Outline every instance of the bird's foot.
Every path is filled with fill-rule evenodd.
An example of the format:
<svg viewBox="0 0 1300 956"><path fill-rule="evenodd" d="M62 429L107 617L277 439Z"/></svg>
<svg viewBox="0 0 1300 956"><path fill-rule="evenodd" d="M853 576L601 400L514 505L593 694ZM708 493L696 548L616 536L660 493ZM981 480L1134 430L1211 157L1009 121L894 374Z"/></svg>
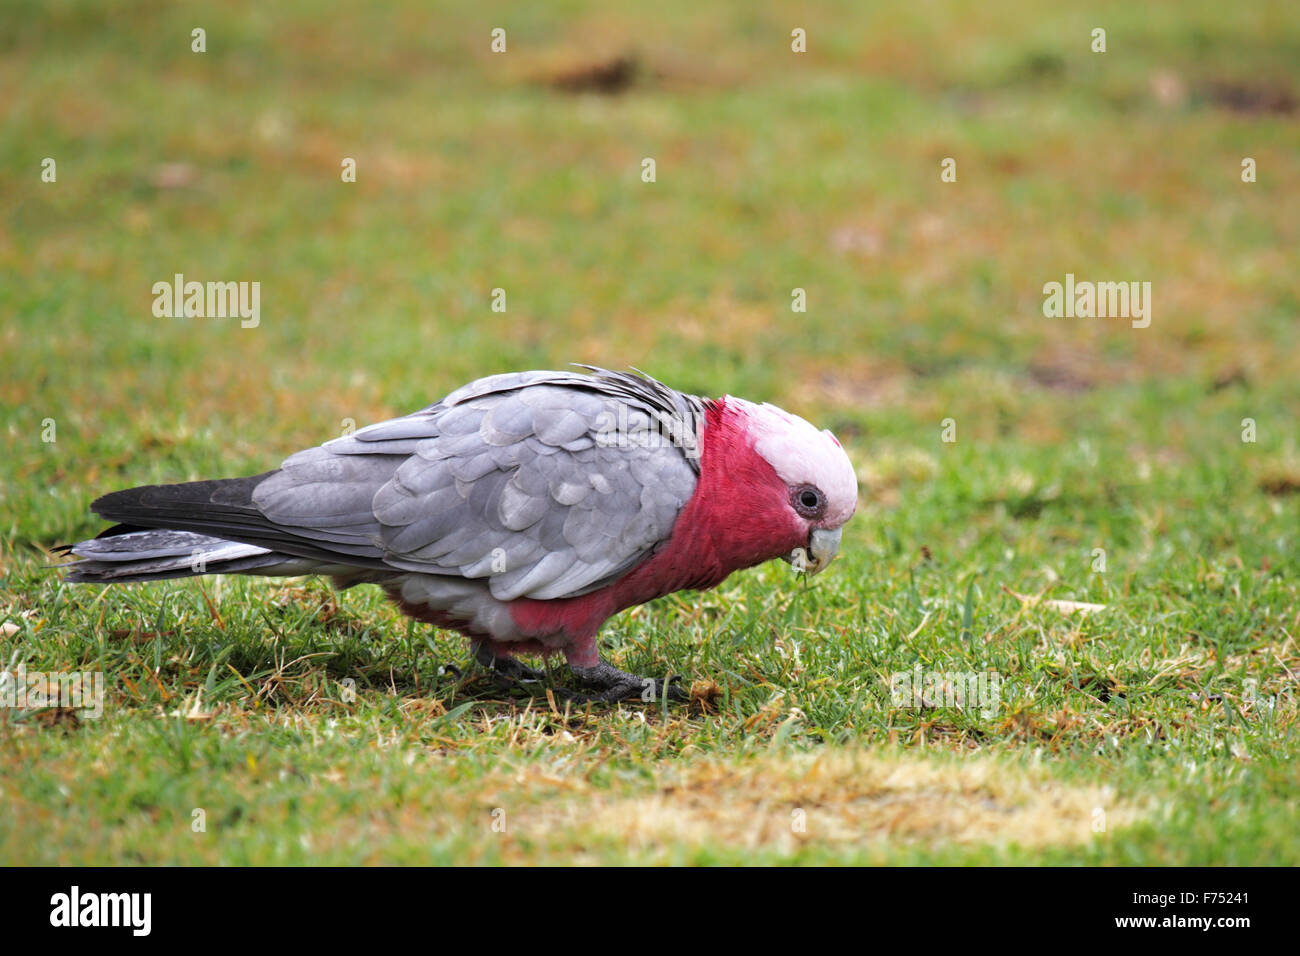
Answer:
<svg viewBox="0 0 1300 956"><path fill-rule="evenodd" d="M477 662L491 671L502 680L509 683L527 683L543 681L546 676L544 672L526 665L515 658L507 655L495 655L485 645L480 645L474 649L474 656Z"/></svg>
<svg viewBox="0 0 1300 956"><path fill-rule="evenodd" d="M685 702L690 700L690 695L680 687L681 675L671 675L665 680L642 677L619 670L601 659L595 666L585 667L570 665L571 672L582 682L599 689L595 694L559 688L555 688L556 696L578 703L595 702L609 702L638 699L648 702L662 699L666 696L669 700Z"/></svg>

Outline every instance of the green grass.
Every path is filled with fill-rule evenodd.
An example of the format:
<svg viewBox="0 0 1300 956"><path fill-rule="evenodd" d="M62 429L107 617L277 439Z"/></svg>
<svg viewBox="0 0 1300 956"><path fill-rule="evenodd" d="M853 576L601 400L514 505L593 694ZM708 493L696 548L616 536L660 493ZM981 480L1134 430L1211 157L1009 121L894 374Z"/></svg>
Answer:
<svg viewBox="0 0 1300 956"><path fill-rule="evenodd" d="M52 708L0 713L0 863L770 862L1300 864L1300 776L1296 775L1300 364L1295 344L1300 163L1295 134L1300 29L1288 3L1097 4L1057 11L1032 3L705 7L688 3L519 5L89 3L9 2L0 13L0 300L5 450L0 469L0 663L36 671L102 670L109 683L101 720ZM837 431L859 469L863 497L835 565L808 586L780 564L737 575L713 593L674 595L609 622L604 653L636 673L686 673L698 695L691 708L631 706L568 713L498 690L470 668L462 639L408 623L369 589L225 578L102 589L60 583L48 548L100 530L87 505L98 493L135 484L256 473L344 428L415 409L479 374L576 362L640 367L684 390L773 401ZM150 287L173 275L262 282L262 323L152 317ZM1082 279L1152 281L1153 323L1042 317L1042 286L1070 272ZM999 709L893 707L889 677L915 668L1001 675ZM636 58L635 83L617 95L560 92L551 81L624 55ZM1075 613L1014 595L1106 605ZM792 27L808 29L809 54L788 52ZM487 51L494 26L508 29L508 54ZM1088 50L1093 26L1108 29L1108 53ZM955 156L959 181L940 183L939 162ZM1258 161L1258 183L1240 182L1241 157ZM193 27L207 29L208 53L189 52ZM657 158L657 183L640 182L644 156ZM359 162L355 185L338 179L346 156ZM807 290L808 312L790 312L792 288ZM57 183L39 181L45 156L57 160ZM490 311L494 287L507 290L508 312Z"/></svg>

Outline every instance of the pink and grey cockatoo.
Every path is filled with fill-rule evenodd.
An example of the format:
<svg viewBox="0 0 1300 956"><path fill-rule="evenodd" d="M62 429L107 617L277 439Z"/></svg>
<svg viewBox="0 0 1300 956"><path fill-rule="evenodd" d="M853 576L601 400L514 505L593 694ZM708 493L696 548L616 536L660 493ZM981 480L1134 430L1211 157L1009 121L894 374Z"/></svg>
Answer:
<svg viewBox="0 0 1300 956"><path fill-rule="evenodd" d="M70 580L87 582L145 581L205 574L330 575L338 587L374 582L409 616L468 636L475 659L507 680L538 680L542 675L515 659L515 654L563 652L572 673L596 693L564 691L570 698L612 700L654 696L685 697L674 677L662 682L625 673L598 657L597 632L617 612L679 590L713 588L735 571L780 557L813 574L832 561L857 502L856 472L834 435L772 405L733 398L705 399L681 393L647 377L583 366L591 372L537 371L494 375L470 383L419 412L370 426L291 456L276 470L250 477L137 487L100 497L92 509L118 524L75 546Z"/></svg>

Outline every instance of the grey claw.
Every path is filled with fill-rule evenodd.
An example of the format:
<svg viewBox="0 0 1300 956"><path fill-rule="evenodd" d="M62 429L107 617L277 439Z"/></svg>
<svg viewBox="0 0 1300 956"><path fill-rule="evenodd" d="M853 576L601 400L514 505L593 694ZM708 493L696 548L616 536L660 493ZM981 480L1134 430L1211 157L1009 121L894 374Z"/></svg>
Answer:
<svg viewBox="0 0 1300 956"><path fill-rule="evenodd" d="M546 676L544 672L527 666L512 656L496 656L486 646L479 644L474 649L474 657L479 664L489 669L497 676L508 682L528 683L542 681Z"/></svg>
<svg viewBox="0 0 1300 956"><path fill-rule="evenodd" d="M571 691L564 691L565 699L583 703L591 701L611 702L638 699L648 702L665 699L681 702L689 701L690 695L680 687L681 675L673 675L665 680L640 677L620 670L602 660L592 668L571 667L572 672L583 682L601 688L599 693L593 694Z"/></svg>

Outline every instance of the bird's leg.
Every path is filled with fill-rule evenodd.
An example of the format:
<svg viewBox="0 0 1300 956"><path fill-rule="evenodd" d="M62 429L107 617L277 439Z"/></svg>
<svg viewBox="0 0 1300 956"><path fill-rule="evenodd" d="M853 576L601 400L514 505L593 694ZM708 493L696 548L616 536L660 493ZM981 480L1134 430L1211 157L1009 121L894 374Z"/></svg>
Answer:
<svg viewBox="0 0 1300 956"><path fill-rule="evenodd" d="M475 642L472 647L473 655L476 661L481 665L508 682L534 682L541 681L546 677L543 672L525 665L512 656L504 654L495 654L486 642Z"/></svg>
<svg viewBox="0 0 1300 956"><path fill-rule="evenodd" d="M557 689L557 695L579 702L596 701L615 701L637 699L648 701L659 700L665 696L674 701L689 701L689 694L680 687L681 675L671 675L665 680L641 677L622 671L600 658L594 666L586 667L570 663L570 671L583 683L599 688L599 692L592 694Z"/></svg>

